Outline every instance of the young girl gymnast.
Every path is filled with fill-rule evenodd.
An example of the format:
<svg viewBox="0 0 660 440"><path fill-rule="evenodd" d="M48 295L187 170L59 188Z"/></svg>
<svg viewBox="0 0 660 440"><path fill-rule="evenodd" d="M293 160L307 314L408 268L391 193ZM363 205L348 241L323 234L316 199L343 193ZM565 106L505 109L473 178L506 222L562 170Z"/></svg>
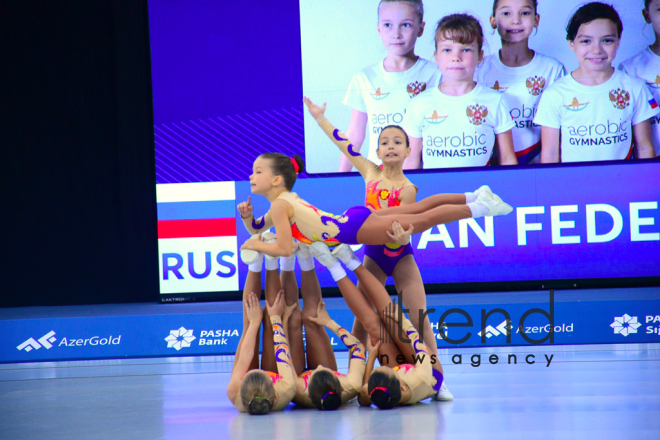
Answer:
<svg viewBox="0 0 660 440"><path fill-rule="evenodd" d="M496 144L501 165L514 165L518 163L515 155L511 130L515 125L505 98L499 93L475 82L473 78L477 67L483 56L483 31L477 19L467 14L452 14L441 19L437 26L435 37L435 60L442 74L442 83L411 100L406 111L403 127L410 138L411 154L409 162L412 168L438 168L471 167L489 165Z"/></svg>
<svg viewBox="0 0 660 440"><path fill-rule="evenodd" d="M651 24L655 37L655 42L636 55L626 60L619 65L619 69L630 75L641 79L645 81L656 102L660 101L660 0L645 0L642 13L646 23ZM660 155L660 120L657 116L650 119L651 125L652 140L655 148L655 152L656 156Z"/></svg>
<svg viewBox="0 0 660 440"><path fill-rule="evenodd" d="M388 126L382 130L378 139L378 156L382 162L380 166L358 154L354 155L349 148L351 144L347 141L338 139L334 135L334 128L325 117L325 106L319 107L306 98L305 102L311 114L331 139L366 180L366 194L365 205L375 210L383 210L393 207L414 203L418 189L403 173L404 160L411 154L406 133L399 126ZM364 265L377 279L384 286L388 277L392 276L398 291L403 292L403 299L405 307L410 310L426 310L426 296L423 281L413 255L413 249L410 243L411 228L407 232L397 223L393 228L399 240L385 245L366 245ZM428 317L420 324L419 314L413 313L411 317L416 328L423 328L424 342L432 354L437 355L437 346L432 328ZM356 318L352 332L361 340L365 340L366 331ZM454 398L445 386L437 398L444 400L450 400ZM477 198L472 194L467 194L465 199L472 203ZM439 361L436 365L438 371L443 372ZM457 203L461 203L462 196L458 196Z"/></svg>
<svg viewBox="0 0 660 440"><path fill-rule="evenodd" d="M542 96L534 122L542 126L542 146L541 159L542 163L614 160L630 159L633 154L638 158L655 158L649 119L660 113L659 107L643 82L613 68L612 64L618 49L623 28L619 15L612 6L597 1L583 5L578 9L568 22L566 39L578 59L579 67L569 75L560 79L548 88Z"/></svg>
<svg viewBox="0 0 660 440"><path fill-rule="evenodd" d="M430 397L437 396L444 383L442 373L432 367L438 363L437 356L429 354L412 323L404 316L402 322L398 322L397 310L384 287L359 261L348 245L341 244L331 252L326 244L317 242L310 246L312 253L320 263L328 267L350 309L363 324L368 333L367 342L369 354L361 392L358 399L361 405L369 406L372 402L381 409L388 409L401 404L413 404ZM338 260L342 261L348 269L355 273L371 303L362 295L355 285L346 275ZM374 369L374 364L377 356L382 367ZM380 344L372 344L373 341L380 341Z"/></svg>
<svg viewBox="0 0 660 440"><path fill-rule="evenodd" d="M363 155L373 162L380 164L380 159L377 154L377 135L385 126L395 123L401 123L408 101L426 89L436 87L440 77L440 73L434 63L421 58L415 54L416 39L423 34L425 24L423 20L423 4L421 0L381 0L378 6L378 33L387 52L386 59L361 70L353 76L343 103L353 109L350 122L346 134L353 144L356 152L360 151L368 131L368 151ZM341 157L339 172L351 171L353 164L345 157Z"/></svg>
<svg viewBox="0 0 660 440"><path fill-rule="evenodd" d="M309 318L309 322L319 326L322 330L326 327L335 333L349 350L349 361L348 374L344 375L336 371L336 363L332 346L327 338L319 340L315 335L306 334L306 344L308 356L311 351L324 352L322 355L333 358L334 368L323 364L308 364L308 368L296 377L296 394L293 401L300 406L325 410L334 410L359 394L362 386L366 363L366 354L364 345L350 333L335 322L329 315L325 308L325 304L320 300L315 316Z"/></svg>
<svg viewBox="0 0 660 440"><path fill-rule="evenodd" d="M361 388L365 367L365 347L353 336L330 319L321 298L321 290L315 270L314 262L307 245L298 243L299 246L295 255L279 258L281 279L285 294L285 300L293 309L288 323L304 321L306 344L304 344L301 332L296 333L289 331L290 352L295 372L300 372L296 377L296 394L292 401L304 407L333 410L357 395ZM330 328L349 349L349 368L347 376L338 372L333 349L325 327ZM298 301L298 287L294 272L295 260L297 256L301 271L301 292L304 304L302 312L295 305ZM238 208L243 216L252 210L250 203L241 203ZM250 264L250 270L258 270L264 255L259 255L259 262ZM266 265L272 269L276 261L266 255ZM272 240L272 233L264 233L265 240ZM272 273L269 269L267 276Z"/></svg>
<svg viewBox="0 0 660 440"><path fill-rule="evenodd" d="M413 204L372 212L367 207L359 206L351 208L342 215L335 215L322 211L303 200L297 194L290 192L296 180L297 174L303 170L304 164L299 156L290 157L277 153L264 153L255 160L250 181L252 193L263 195L271 202L270 212L258 220L250 218L244 220L268 228L274 225L276 232L276 242L268 243L255 238L249 239L241 246L241 250L250 249L270 256L290 256L293 252L293 237L307 245L318 240L334 246L341 243L383 245L392 241L388 233L395 221L405 225L411 225L418 234L436 225L466 218L509 214L513 208L504 202L487 188L481 191L475 201L466 204L466 196L462 194L439 194L431 196ZM345 140L345 136L337 130L335 134Z"/></svg>
<svg viewBox="0 0 660 440"><path fill-rule="evenodd" d="M258 369L259 365L258 344L259 329L264 316L255 291L261 292L261 273L249 271L246 280L244 291L243 332L241 336L234 361L231 377L227 389L227 396L239 411L257 415L284 409L291 401L295 395L295 377L286 336L286 330L289 316L295 307L289 307L285 312L284 291L278 291L272 306L266 300L266 307L272 327L272 341L269 345L264 338L263 348L264 356L271 351L275 362L275 368L268 368L262 362L262 369Z"/></svg>
<svg viewBox="0 0 660 440"><path fill-rule="evenodd" d="M566 74L564 66L554 58L543 55L529 48L529 37L539 24L540 16L537 10L538 4L537 0L494 0L490 24L498 33L501 39L502 48L497 53L487 56L479 66L475 76L477 82L503 94L507 99L515 126L512 131L514 147L518 163L523 164L540 161L541 142L541 127L532 123L543 90Z"/></svg>

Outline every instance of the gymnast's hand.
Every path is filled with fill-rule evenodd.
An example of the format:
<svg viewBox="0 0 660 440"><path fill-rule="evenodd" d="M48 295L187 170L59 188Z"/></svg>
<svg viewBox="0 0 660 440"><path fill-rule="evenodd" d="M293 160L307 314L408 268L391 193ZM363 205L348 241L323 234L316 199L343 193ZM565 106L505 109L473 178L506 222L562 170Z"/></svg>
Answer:
<svg viewBox="0 0 660 440"><path fill-rule="evenodd" d="M260 322L263 318L263 310L260 306L259 301L255 293L251 292L245 300L244 303L247 316L249 322Z"/></svg>
<svg viewBox="0 0 660 440"><path fill-rule="evenodd" d="M317 307L317 313L315 317L311 317L308 319L312 322L321 326L325 326L331 322L332 320L329 315L325 308L325 304L322 300Z"/></svg>
<svg viewBox="0 0 660 440"><path fill-rule="evenodd" d="M326 103L324 103L322 107L320 107L312 102L308 97L304 97L303 101L307 106L310 114L316 119L317 119L322 116L324 116L324 113L326 109Z"/></svg>
<svg viewBox="0 0 660 440"><path fill-rule="evenodd" d="M299 305L298 301L296 301L291 305L285 305L283 315L282 317L283 321L284 321L288 320L293 313L299 306Z"/></svg>
<svg viewBox="0 0 660 440"><path fill-rule="evenodd" d="M372 344L370 336L367 336L366 347L367 350L370 358L378 355L379 348L381 345L381 341L379 340L376 344Z"/></svg>
<svg viewBox="0 0 660 440"><path fill-rule="evenodd" d="M395 242L400 244L404 246L410 243L410 238L413 233L414 228L411 223L408 230L404 230L402 226L398 222L394 221L392 224L393 233L386 231L389 237Z"/></svg>
<svg viewBox="0 0 660 440"><path fill-rule="evenodd" d="M248 218L252 216L253 208L251 204L251 196L249 196L247 201L245 202L240 203L237 207L238 210L240 214L242 219Z"/></svg>
<svg viewBox="0 0 660 440"><path fill-rule="evenodd" d="M271 306L266 300L266 307L267 311L270 316L278 316L282 317L284 310L285 306L284 295L284 290L280 290L277 295L275 301Z"/></svg>
<svg viewBox="0 0 660 440"><path fill-rule="evenodd" d="M258 246L257 243L262 243L261 240L257 239L247 239L241 247L240 250L248 249L257 250L259 250L255 247Z"/></svg>

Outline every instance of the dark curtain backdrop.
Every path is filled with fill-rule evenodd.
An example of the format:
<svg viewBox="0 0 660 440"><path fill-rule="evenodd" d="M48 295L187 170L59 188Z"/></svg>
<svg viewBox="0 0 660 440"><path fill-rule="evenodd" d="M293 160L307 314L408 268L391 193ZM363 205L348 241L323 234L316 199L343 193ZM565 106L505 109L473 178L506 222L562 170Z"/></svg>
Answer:
<svg viewBox="0 0 660 440"><path fill-rule="evenodd" d="M11 1L1 0L0 5L0 128L2 199L2 223L0 286L0 307L158 301L155 175L147 0L110 0Z"/></svg>

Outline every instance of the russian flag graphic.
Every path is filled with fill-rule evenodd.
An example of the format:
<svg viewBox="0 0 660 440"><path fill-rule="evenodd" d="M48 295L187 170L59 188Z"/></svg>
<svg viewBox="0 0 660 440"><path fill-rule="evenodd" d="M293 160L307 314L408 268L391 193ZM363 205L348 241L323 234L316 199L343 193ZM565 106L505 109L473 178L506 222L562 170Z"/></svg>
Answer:
<svg viewBox="0 0 660 440"><path fill-rule="evenodd" d="M652 99L648 101L652 109L654 109L658 107L658 105L654 98L652 98Z"/></svg>
<svg viewBox="0 0 660 440"><path fill-rule="evenodd" d="M161 293L207 292L214 291L238 291L236 214L235 199L235 182L209 182L205 183L157 184L157 200L160 279Z"/></svg>

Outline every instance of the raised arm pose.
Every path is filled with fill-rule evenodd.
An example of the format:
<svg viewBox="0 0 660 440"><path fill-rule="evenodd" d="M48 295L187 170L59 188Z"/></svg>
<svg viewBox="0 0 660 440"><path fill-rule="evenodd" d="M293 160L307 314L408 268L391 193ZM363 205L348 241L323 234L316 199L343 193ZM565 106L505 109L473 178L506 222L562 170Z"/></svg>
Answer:
<svg viewBox="0 0 660 440"><path fill-rule="evenodd" d="M337 139L334 134L336 130L325 117L325 103L321 108L309 99L304 99L310 113L342 152L361 174L365 181L366 187L365 206L371 209L387 212L387 209L411 204L415 202L417 188L403 173L404 160L411 154L407 134L399 126L388 126L382 130L378 139L377 155L382 161L381 167L361 155L355 154L349 142ZM383 245L365 245L364 265L384 287L389 276L393 277L397 290L402 292L404 304L408 310L426 310L426 296L423 281L414 257L410 237L414 229L412 226L406 232L398 222L393 227L393 242ZM420 323L418 313L411 313L415 327L419 329L423 327L424 341L432 353L437 356L437 346L432 328L428 317ZM353 333L361 340L365 340L366 332L357 317L353 326ZM474 193L456 194L454 202L460 204L464 201L475 202L477 197ZM444 385L437 398L443 400L451 400L453 396ZM441 364L437 362L433 367L443 372Z"/></svg>

